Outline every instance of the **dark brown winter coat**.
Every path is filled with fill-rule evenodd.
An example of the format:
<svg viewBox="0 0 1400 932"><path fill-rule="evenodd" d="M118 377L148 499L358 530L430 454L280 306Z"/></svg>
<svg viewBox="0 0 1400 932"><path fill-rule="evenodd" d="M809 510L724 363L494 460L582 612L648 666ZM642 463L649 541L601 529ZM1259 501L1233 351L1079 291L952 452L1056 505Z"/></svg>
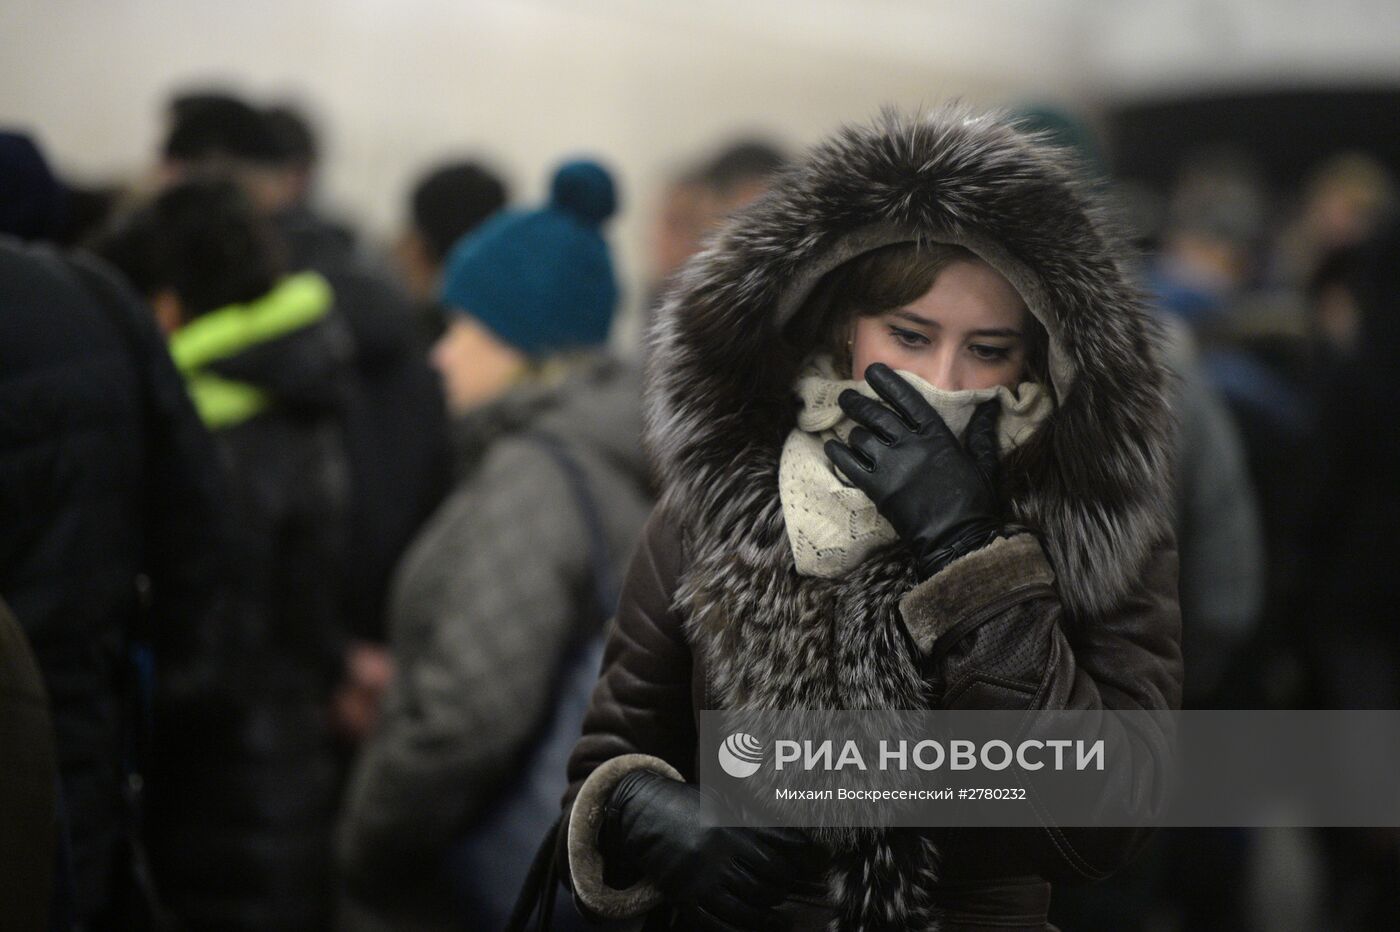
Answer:
<svg viewBox="0 0 1400 932"><path fill-rule="evenodd" d="M868 708L1177 709L1182 686L1176 552L1167 514L1168 430L1156 331L1122 274L1121 252L1063 154L994 117L950 109L907 122L893 116L820 147L731 225L683 274L652 327L647 438L666 489L630 571L601 679L571 764L558 862L584 911L615 918L650 915L650 927L666 927L662 895L645 882L623 891L604 885L596 837L602 805L621 774L642 766L688 781L696 777L696 719L699 709ZM1058 409L1002 467L1008 514L1029 531L998 540L918 584L908 555L897 545L877 551L845 579L819 579L796 574L777 489L779 452L796 416L790 388L807 345L791 319L818 278L852 255L888 243L923 239L955 243L973 250L1014 283L1051 336L1050 369ZM1044 928L1051 880L1084 881L1106 876L1136 854L1147 830L1078 830L1052 826L1039 829L888 830L827 846L830 866L814 880L797 927L847 930ZM1171 736L1162 732L1142 745L1144 756L1168 754ZM1143 784L1141 798L1153 812L1164 803L1160 786ZM1151 781L1150 762L1134 760L1126 779Z"/></svg>

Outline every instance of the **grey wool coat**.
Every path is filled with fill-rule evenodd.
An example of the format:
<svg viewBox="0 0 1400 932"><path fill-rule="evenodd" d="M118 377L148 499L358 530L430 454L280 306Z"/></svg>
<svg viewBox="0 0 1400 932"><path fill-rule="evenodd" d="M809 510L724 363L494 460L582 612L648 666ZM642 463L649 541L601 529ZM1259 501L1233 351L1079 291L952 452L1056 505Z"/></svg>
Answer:
<svg viewBox="0 0 1400 932"><path fill-rule="evenodd" d="M1183 678L1170 483L1171 428L1156 326L1125 277L1126 255L1065 154L995 116L952 107L908 120L890 113L872 126L847 129L785 174L684 269L651 326L646 405L648 443L664 489L629 572L599 683L571 762L556 863L583 911L653 929L686 928L684 916L646 879L623 890L607 884L597 834L607 797L623 774L641 767L684 781L697 777L697 713L704 709L1179 709ZM907 552L897 544L876 551L844 579L797 575L777 489L780 448L795 422L794 375L816 339L804 299L817 279L846 259L883 244L922 239L969 247L1012 282L1050 335L1049 371L1058 407L1002 465L1006 517L1025 530L997 540L919 583ZM1053 881L1082 882L1108 876L1141 849L1151 829L1077 829L1050 824L1026 829L875 829L853 834L812 830L828 865L782 905L797 929L866 932L878 930L1044 930ZM1169 723L1139 744L1140 757L1105 777L1140 802L1149 821L1166 803L1157 765L1172 753Z"/></svg>
<svg viewBox="0 0 1400 932"><path fill-rule="evenodd" d="M398 673L386 698L382 721L354 768L339 836L339 857L359 903L379 898L380 924L361 921L356 927L431 928L446 908L427 879L441 875L444 852L510 779L549 706L552 684L567 649L584 626L599 624L587 526L563 469L528 434L544 431L559 439L581 469L597 507L616 577L620 579L653 502L640 444L640 379L633 367L603 354L575 360L568 375L558 384L526 383L455 425L457 479L454 489L420 532L398 569L390 602L390 639ZM349 912L364 921L364 909Z"/></svg>

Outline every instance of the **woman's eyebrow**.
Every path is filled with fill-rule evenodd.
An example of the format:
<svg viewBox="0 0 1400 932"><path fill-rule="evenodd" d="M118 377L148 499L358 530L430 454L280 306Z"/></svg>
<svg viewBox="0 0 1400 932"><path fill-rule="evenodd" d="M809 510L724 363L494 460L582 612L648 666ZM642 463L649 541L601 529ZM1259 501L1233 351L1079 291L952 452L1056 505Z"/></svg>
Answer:
<svg viewBox="0 0 1400 932"><path fill-rule="evenodd" d="M941 324L935 320L923 317L906 309L896 309L890 312L891 317L900 318L916 325L931 328L941 328ZM1020 338L1023 334L1020 330L1013 328L984 328L967 332L969 336L986 337Z"/></svg>
<svg viewBox="0 0 1400 932"><path fill-rule="evenodd" d="M942 326L938 321L922 317L906 309L896 309L890 312L890 316L900 318L908 321L916 325L933 328L938 328Z"/></svg>

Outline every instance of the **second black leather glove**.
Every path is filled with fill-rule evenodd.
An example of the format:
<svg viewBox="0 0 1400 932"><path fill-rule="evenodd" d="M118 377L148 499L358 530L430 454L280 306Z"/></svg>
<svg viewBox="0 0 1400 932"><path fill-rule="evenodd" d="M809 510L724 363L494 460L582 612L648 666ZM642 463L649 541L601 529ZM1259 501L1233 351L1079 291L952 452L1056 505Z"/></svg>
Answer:
<svg viewBox="0 0 1400 932"><path fill-rule="evenodd" d="M796 829L719 826L698 788L642 769L625 775L614 789L607 803L600 842L605 861L624 862L631 871L652 880L685 913L693 928L729 932L782 928L784 923L774 909L800 877L810 856L810 839Z"/></svg>
<svg viewBox="0 0 1400 932"><path fill-rule="evenodd" d="M978 405L965 430L966 450L925 397L887 366L876 362L867 369L866 380L885 404L848 389L837 398L843 410L861 425L850 432L848 445L832 439L823 446L828 457L852 484L864 491L913 554L921 579L928 579L953 560L987 544L1003 530L997 488L999 464L996 422L1001 408L996 398Z"/></svg>

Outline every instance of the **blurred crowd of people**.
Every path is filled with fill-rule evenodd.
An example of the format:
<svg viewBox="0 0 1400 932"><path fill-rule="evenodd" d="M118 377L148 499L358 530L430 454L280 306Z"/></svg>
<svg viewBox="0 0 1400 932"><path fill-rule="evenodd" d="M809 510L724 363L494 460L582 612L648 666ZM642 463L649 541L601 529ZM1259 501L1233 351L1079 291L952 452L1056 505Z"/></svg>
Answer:
<svg viewBox="0 0 1400 932"><path fill-rule="evenodd" d="M560 162L543 203L519 205L490 165L464 160L436 165L408 192L402 236L382 251L317 206L317 134L296 109L206 90L174 97L151 178L139 191L83 190L59 180L30 136L0 132L0 731L0 825L23 844L0 848L0 913L21 929L356 929L499 928L563 789L563 769L622 572L658 492L641 445L641 364L609 344L621 294L605 231L625 182L587 158ZM1392 708L1400 699L1396 531L1400 529L1400 431L1387 400L1400 358L1400 246L1395 179L1364 153L1338 153L1297 192L1268 191L1241 156L1212 151L1186 165L1159 209L1131 218L1145 255L1138 276L1170 335L1187 707ZM1246 877L1260 834L1221 829L1165 832L1127 873L1097 886L1055 893L1064 929L1145 929L1155 915L1190 930L1258 925ZM644 316L708 235L782 176L787 154L763 140L720 148L676 174L657 202ZM1328 928L1383 928L1400 924L1400 842L1393 833L1317 832ZM1028 115L1069 146L1085 144L1077 124Z"/></svg>

